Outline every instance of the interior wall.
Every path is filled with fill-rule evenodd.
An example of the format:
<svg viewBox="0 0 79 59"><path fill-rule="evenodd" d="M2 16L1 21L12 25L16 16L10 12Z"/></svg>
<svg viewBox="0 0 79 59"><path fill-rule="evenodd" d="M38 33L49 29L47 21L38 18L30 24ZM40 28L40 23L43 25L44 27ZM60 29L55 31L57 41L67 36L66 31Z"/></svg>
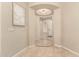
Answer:
<svg viewBox="0 0 79 59"><path fill-rule="evenodd" d="M2 17L1 16L1 2L0 4L0 57L1 55L1 34L2 36L1 29L1 23L2 25L1 21Z"/></svg>
<svg viewBox="0 0 79 59"><path fill-rule="evenodd" d="M53 23L54 27L54 36L55 44L57 45L61 45L61 36L62 38L61 33L62 35L61 23L62 19L61 21L61 6L59 6L58 9L54 10L53 21L54 25Z"/></svg>
<svg viewBox="0 0 79 59"><path fill-rule="evenodd" d="M36 20L39 19L35 16L34 11L35 10L32 10L30 5L33 3L29 3L29 44L30 46L35 44L36 36L36 26L35 28L36 24Z"/></svg>
<svg viewBox="0 0 79 59"><path fill-rule="evenodd" d="M63 34L62 45L63 45L68 48L73 50L79 53L79 3L75 2L77 3L72 3L74 2L70 3L62 3L62 18L63 22L62 20L63 25L62 23L63 27L62 26L63 29Z"/></svg>
<svg viewBox="0 0 79 59"><path fill-rule="evenodd" d="M35 40L40 38L36 37L36 35L39 35L39 32L37 33L36 27L38 27L39 30L39 26L38 24L37 26L38 22L39 17L37 16L35 16L34 12L35 11L31 9L30 6L32 6L33 3L29 3L29 7L27 3L26 4L24 3L17 3L19 4L25 7L26 7L26 24L27 22L29 26L27 26L27 23L25 27L20 27L12 26L12 22L11 24L12 20L12 3L8 2L7 3L3 3L1 4L2 6L1 5L2 12L1 10L2 14L1 12L2 19L2 23L1 21L2 25L2 39L1 44L2 42L1 46L2 50L1 53L2 51L2 56L12 56L18 52L22 49L26 47L28 43L27 42L31 42L28 44L33 44L31 45L35 44ZM54 36L55 34L54 39L56 44L60 44L61 42L61 17L60 13L61 15L61 10L58 3L53 3L58 5L57 6L60 8L56 10L53 16L54 20L53 18L54 22ZM27 40L27 37L29 35L29 37ZM28 31L28 35L27 34L27 29ZM26 28L30 27L29 28L29 29ZM28 14L29 11L29 16ZM52 2L51 4L53 4ZM29 23L28 21L29 19ZM29 39L29 41L28 40Z"/></svg>
<svg viewBox="0 0 79 59"><path fill-rule="evenodd" d="M26 27L22 27L14 26L12 24L12 3L10 2L6 2L2 3L2 7L1 5L2 9L1 7L2 11L1 10L2 14L1 12L2 17L1 22L2 20L1 24L2 22L2 28L1 26L2 30L2 39L1 44L2 42L1 46L2 50L1 53L2 51L2 56L12 56L16 54L18 52L26 47L27 47L27 24L24 26ZM26 21L27 23L28 17L28 13L27 11L26 17ZM27 6L26 3L23 3L22 6ZM18 4L20 4L19 2ZM25 7L25 9L26 9L26 8Z"/></svg>
<svg viewBox="0 0 79 59"><path fill-rule="evenodd" d="M60 46L61 42L61 8L59 3L49 3L45 2L43 3L39 3L35 2L37 3L29 3L29 36L30 44L33 45L35 44L35 40L39 40L40 39L39 35L40 31L39 33L40 26L39 28L40 24L39 26L39 16L36 16L34 12L36 12L30 7L37 4L53 4L59 7L58 9L54 11L54 15L51 17L53 17L54 29L54 36L55 44L59 44Z"/></svg>

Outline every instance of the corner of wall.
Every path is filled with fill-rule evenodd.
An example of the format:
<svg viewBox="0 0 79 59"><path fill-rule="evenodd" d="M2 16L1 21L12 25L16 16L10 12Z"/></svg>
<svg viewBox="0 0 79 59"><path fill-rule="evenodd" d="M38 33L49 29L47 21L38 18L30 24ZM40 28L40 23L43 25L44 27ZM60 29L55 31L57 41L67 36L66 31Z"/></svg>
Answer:
<svg viewBox="0 0 79 59"><path fill-rule="evenodd" d="M1 17L2 19L1 14L1 2L0 5L0 57L1 55Z"/></svg>

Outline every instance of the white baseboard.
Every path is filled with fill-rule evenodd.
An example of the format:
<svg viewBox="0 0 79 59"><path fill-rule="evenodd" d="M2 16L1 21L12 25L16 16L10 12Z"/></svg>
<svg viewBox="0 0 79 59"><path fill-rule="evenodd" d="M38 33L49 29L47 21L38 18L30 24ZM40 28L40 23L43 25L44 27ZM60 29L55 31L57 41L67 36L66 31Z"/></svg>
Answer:
<svg viewBox="0 0 79 59"><path fill-rule="evenodd" d="M57 47L62 47L62 45L56 44L54 45Z"/></svg>
<svg viewBox="0 0 79 59"><path fill-rule="evenodd" d="M75 55L79 56L79 53L72 50L64 46L62 46L62 48L70 52Z"/></svg>
<svg viewBox="0 0 79 59"><path fill-rule="evenodd" d="M66 47L61 45L55 44L56 47L59 47L64 49L70 52L75 55L79 56L79 53L72 50ZM17 53L12 57L14 57L18 56L20 53L24 51L30 47L34 47L33 46L29 46L29 47L26 48L26 47Z"/></svg>
<svg viewBox="0 0 79 59"><path fill-rule="evenodd" d="M31 45L27 47L26 47L18 52L14 55L11 57L14 57L18 56L21 52L25 51L29 48L31 47L35 47L35 45Z"/></svg>
<svg viewBox="0 0 79 59"><path fill-rule="evenodd" d="M28 49L28 47L26 48L25 46L25 48L21 50L11 57L15 57L19 55L19 54L27 49Z"/></svg>
<svg viewBox="0 0 79 59"><path fill-rule="evenodd" d="M75 55L79 56L79 53L72 50L62 45L55 44L56 47L60 47L70 52Z"/></svg>

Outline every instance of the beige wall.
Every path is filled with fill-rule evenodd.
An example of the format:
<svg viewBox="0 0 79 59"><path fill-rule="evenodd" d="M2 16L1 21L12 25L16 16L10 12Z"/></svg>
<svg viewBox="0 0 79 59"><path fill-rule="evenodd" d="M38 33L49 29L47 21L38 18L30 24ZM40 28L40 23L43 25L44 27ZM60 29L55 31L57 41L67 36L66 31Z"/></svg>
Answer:
<svg viewBox="0 0 79 59"><path fill-rule="evenodd" d="M1 55L1 35L2 37L1 32L1 23L2 25L1 21L2 17L1 16L1 2L0 4L0 57Z"/></svg>
<svg viewBox="0 0 79 59"><path fill-rule="evenodd" d="M40 30L39 25L39 16L37 16L33 13L36 12L34 10L30 8L31 7L34 5L38 4L42 4L40 3L29 3L29 32L29 36L30 44L33 44L31 45L35 44L35 40L39 40L40 39L39 34L39 28ZM56 44L61 44L61 8L59 3L42 3L43 4L53 4L59 7L56 11L55 9L55 12L53 16L54 30L54 39Z"/></svg>
<svg viewBox="0 0 79 59"><path fill-rule="evenodd" d="M54 11L54 16L53 14L54 19L53 17L54 27L54 36L55 44L61 45L61 32L62 34L61 29L61 7L60 7Z"/></svg>
<svg viewBox="0 0 79 59"><path fill-rule="evenodd" d="M35 44L36 36L36 26L35 28L36 24L36 20L38 19L35 15L33 10L30 8L30 3L29 5L29 45L31 45Z"/></svg>
<svg viewBox="0 0 79 59"><path fill-rule="evenodd" d="M36 38L36 34L38 36L39 35L39 32L37 33L37 26L39 31L39 24L38 25L39 20L38 22L39 17L38 16L36 17L34 13L34 9L33 11L30 7L33 3L30 3L28 7L28 4L26 3L27 4L23 3L17 3L24 6L25 8L26 6L26 12L27 10L26 15L26 23L27 21L26 27L18 27L12 26L12 22L11 24L12 20L12 3L2 3L2 7L1 5L2 9L2 14L1 12L2 18L2 23L1 21L2 25L2 42L1 40L2 45L1 46L2 50L1 53L2 51L2 56L11 56L15 54L25 47L26 47L28 43L27 44L28 40L30 44L35 44L35 40L39 38L40 37L37 37ZM55 37L54 35L55 41L56 44L60 44L61 42L61 12L60 5L57 3L53 3L55 4L59 7L56 11L55 9L55 12L53 16L54 24L54 33ZM27 35L29 37L27 40ZM28 27L27 25L28 25L29 25L29 30ZM51 4L53 4L52 2ZM29 15L28 13L29 11ZM28 30L28 32L26 31ZM28 21L29 19L29 22Z"/></svg>
<svg viewBox="0 0 79 59"><path fill-rule="evenodd" d="M63 28L63 37L62 42L64 46L73 50L77 52L79 52L79 3L63 3L62 6L62 21L63 19L62 24L63 22L62 26L63 24L62 30Z"/></svg>
<svg viewBox="0 0 79 59"><path fill-rule="evenodd" d="M12 3L7 3L9 2L5 3L2 3L2 7L1 5L2 9L2 14L1 12L2 17L1 22L2 20L2 39L1 44L2 42L1 46L2 50L1 53L2 51L2 56L12 56L18 52L22 49L26 47L27 45L27 25L24 27L20 27L12 26ZM26 13L26 22L28 20L28 16ZM27 6L26 3L25 6ZM24 7L24 4L23 5ZM27 11L27 13L28 13L28 12Z"/></svg>

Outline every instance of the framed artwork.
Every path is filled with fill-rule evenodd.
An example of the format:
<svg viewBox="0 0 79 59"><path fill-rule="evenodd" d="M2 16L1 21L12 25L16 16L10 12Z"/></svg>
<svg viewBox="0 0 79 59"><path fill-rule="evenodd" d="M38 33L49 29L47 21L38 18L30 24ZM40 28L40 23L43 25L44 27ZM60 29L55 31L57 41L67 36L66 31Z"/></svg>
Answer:
<svg viewBox="0 0 79 59"><path fill-rule="evenodd" d="M25 24L25 8L16 3L11 4L13 5L13 22L12 20L13 25L18 26L24 26Z"/></svg>

